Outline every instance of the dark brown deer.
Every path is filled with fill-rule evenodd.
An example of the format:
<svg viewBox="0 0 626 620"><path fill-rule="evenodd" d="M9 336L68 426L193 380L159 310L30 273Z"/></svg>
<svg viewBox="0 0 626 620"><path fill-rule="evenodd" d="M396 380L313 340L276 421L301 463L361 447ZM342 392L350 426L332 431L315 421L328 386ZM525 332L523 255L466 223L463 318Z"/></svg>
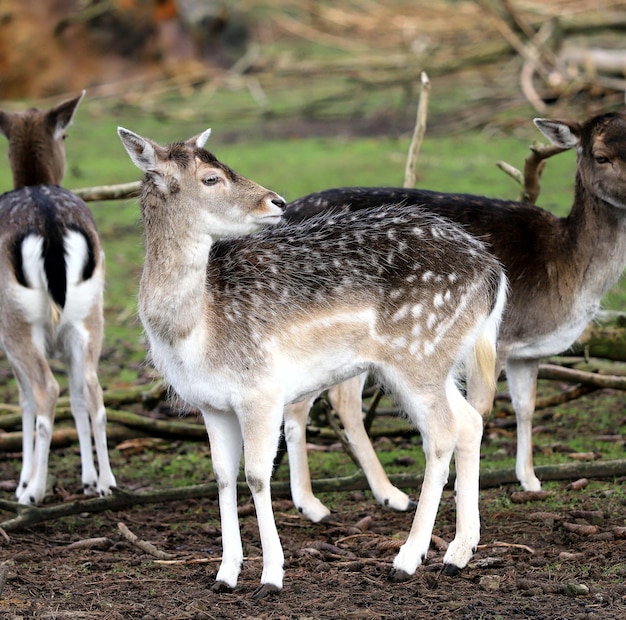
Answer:
<svg viewBox="0 0 626 620"><path fill-rule="evenodd" d="M602 297L616 282L626 266L626 113L611 113L594 117L582 123L536 119L535 124L554 145L577 150L577 165L573 206L567 217L559 218L534 205L476 196L435 192L417 189L356 187L326 190L297 199L287 206L284 219L297 224L315 215L357 212L383 204L402 204L448 217L485 242L504 266L510 283L510 293L498 339L497 375L504 367L517 419L517 447L516 474L525 490L540 491L541 485L534 472L532 453L532 418L534 410L538 365L541 357L560 353L572 345L597 312ZM363 378L356 378L333 388L332 397L338 402L337 411L377 500L403 511L409 504L408 496L392 486L380 465L363 426L360 399ZM297 507L312 520L319 521L330 513L312 494L303 434L310 401L288 407L285 422L291 472L292 494ZM467 398L485 417L491 409L494 392L488 385L471 381Z"/></svg>
<svg viewBox="0 0 626 620"><path fill-rule="evenodd" d="M146 252L138 299L140 314L155 365L183 399L201 410L207 427L218 488L222 530L223 556L214 589L234 589L244 560L237 513L236 481L243 447L246 478L254 500L263 551L263 571L257 597L283 588L283 553L272 512L270 481L285 405L370 369L376 372L395 395L424 438L426 473L411 533L394 561L396 580L411 575L426 556L438 506L453 451L457 470L457 532L443 560L451 572L467 564L479 540L478 479L482 419L457 390L455 379L459 365L468 359L487 381L493 383L497 329L505 301L506 281L500 266L480 242L449 222L412 208L394 207L309 221L298 227L273 226L248 236L241 236L282 219L284 199L234 172L203 148L209 131L187 141L163 147L121 127L117 131L131 159L144 173L141 200Z"/></svg>
<svg viewBox="0 0 626 620"><path fill-rule="evenodd" d="M0 129L9 141L8 153L15 189L0 195L0 343L11 365L18 384L23 420L23 465L16 493L20 503L39 503L45 496L49 453L59 387L46 360L57 353L67 362L71 405L80 444L83 486L86 493L109 494L116 483L109 462L106 434L106 414L97 373L103 330L104 255L92 215L82 200L60 186L65 169L64 137L84 93L47 111L36 109L15 113L0 111ZM94 464L91 431L95 442L99 473Z"/></svg>

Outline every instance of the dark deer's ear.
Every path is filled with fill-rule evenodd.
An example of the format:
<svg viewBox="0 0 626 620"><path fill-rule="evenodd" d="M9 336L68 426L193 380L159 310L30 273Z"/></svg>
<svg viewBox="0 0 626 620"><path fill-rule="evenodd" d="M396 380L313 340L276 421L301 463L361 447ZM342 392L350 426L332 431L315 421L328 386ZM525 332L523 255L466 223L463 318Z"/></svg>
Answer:
<svg viewBox="0 0 626 620"><path fill-rule="evenodd" d="M51 109L47 114L47 122L53 131L55 139L61 138L65 130L72 122L75 112L85 93L84 89L81 94L77 97L62 103Z"/></svg>
<svg viewBox="0 0 626 620"><path fill-rule="evenodd" d="M536 118L533 122L546 138L547 138L554 144L562 148L576 148L580 143L580 124L575 122L560 121Z"/></svg>

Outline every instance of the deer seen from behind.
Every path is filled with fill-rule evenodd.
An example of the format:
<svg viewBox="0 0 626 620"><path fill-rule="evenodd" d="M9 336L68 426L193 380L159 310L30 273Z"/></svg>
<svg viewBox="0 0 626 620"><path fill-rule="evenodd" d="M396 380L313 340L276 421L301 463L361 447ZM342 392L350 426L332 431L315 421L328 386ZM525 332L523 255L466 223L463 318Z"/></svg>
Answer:
<svg viewBox="0 0 626 620"><path fill-rule="evenodd" d="M415 208L447 217L484 241L505 268L510 283L510 292L498 340L497 375L505 369L517 421L516 474L524 490L537 491L542 488L533 466L532 427L539 358L561 353L572 345L599 309L601 298L618 280L626 266L626 113L607 113L582 122L535 119L535 125L554 145L563 149L576 148L577 162L573 207L566 217L560 218L534 205L477 196L388 187L351 187L321 191L293 201L285 208L285 221L300 225L311 217L336 217L337 213L357 213L381 203L413 204ZM349 440L377 499L403 511L409 504L408 496L391 485L378 460L363 426L361 407L361 390L364 380L362 376L334 386L332 396ZM310 400L288 407L285 422L293 499L300 511L313 521L319 521L330 514L327 508L312 495L304 435ZM489 385L474 380L468 387L468 400L486 417L491 409L494 393Z"/></svg>
<svg viewBox="0 0 626 620"><path fill-rule="evenodd" d="M41 502L45 496L50 445L59 388L47 360L57 354L67 363L71 408L79 437L82 471L82 484L86 493L109 494L116 483L109 462L106 434L106 414L97 372L103 331L104 256L94 220L85 203L72 193L60 187L66 166L64 142L65 133L84 93L47 111L36 109L13 113L0 110L0 129L8 141L8 154L15 188L0 196L0 341L17 381L23 420L23 463L16 494L19 503L32 504ZM97 456L98 471L94 463L91 432Z"/></svg>
<svg viewBox="0 0 626 620"><path fill-rule="evenodd" d="M118 133L133 163L145 173L140 203L145 232L145 257L138 298L139 314L147 335L153 363L183 400L200 409L206 424L219 494L223 551L214 591L235 588L244 558L237 512L236 481L243 449L245 476L255 504L263 553L263 569L257 598L282 589L284 556L271 508L270 481L285 405L364 371L376 371L425 438L426 471L411 533L395 559L393 577L399 581L414 573L426 556L451 457L455 453L457 477L457 532L444 558L449 573L466 566L479 540L478 479L482 418L463 398L455 383L458 367L469 358L474 368L493 380L497 329L506 297L506 280L500 266L479 241L440 218L413 209L380 207L363 213L312 220L298 227L271 226L249 235L266 224L279 223L285 203L280 196L239 175L203 148L210 132L164 147L121 127Z"/></svg>

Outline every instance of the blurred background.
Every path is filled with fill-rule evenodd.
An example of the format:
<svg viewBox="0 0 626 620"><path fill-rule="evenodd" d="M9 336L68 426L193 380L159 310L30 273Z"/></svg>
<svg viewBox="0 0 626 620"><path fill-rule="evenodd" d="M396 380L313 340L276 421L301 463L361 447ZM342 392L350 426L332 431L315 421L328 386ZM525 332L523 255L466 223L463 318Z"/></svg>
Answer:
<svg viewBox="0 0 626 620"><path fill-rule="evenodd" d="M215 114L226 120L263 122L264 135L315 133L381 134L408 130L414 122L416 93L421 71L426 71L442 96L433 97L428 133L453 133L497 123L514 130L517 123L527 124L530 113L555 116L573 110L578 117L623 107L626 87L626 2L611 0L315 0L0 0L0 102L30 100L40 103L87 88L89 98L114 99L158 116L185 119L192 113L184 104L184 97L201 94L205 102L217 97ZM183 96L174 109L168 96Z"/></svg>

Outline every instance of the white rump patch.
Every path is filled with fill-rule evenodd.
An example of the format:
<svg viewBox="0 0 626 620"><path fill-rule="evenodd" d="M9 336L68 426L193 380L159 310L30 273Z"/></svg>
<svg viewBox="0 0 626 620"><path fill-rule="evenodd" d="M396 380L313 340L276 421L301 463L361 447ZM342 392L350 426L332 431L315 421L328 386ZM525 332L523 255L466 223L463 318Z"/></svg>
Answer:
<svg viewBox="0 0 626 620"><path fill-rule="evenodd" d="M43 237L36 235L29 235L23 239L21 248L23 272L27 283L32 289L47 289L47 281L44 270L42 253L43 243Z"/></svg>
<svg viewBox="0 0 626 620"><path fill-rule="evenodd" d="M84 235L76 231L68 231L64 240L66 265L67 281L68 285L75 285L81 282L83 278L83 272L87 257L87 243Z"/></svg>

